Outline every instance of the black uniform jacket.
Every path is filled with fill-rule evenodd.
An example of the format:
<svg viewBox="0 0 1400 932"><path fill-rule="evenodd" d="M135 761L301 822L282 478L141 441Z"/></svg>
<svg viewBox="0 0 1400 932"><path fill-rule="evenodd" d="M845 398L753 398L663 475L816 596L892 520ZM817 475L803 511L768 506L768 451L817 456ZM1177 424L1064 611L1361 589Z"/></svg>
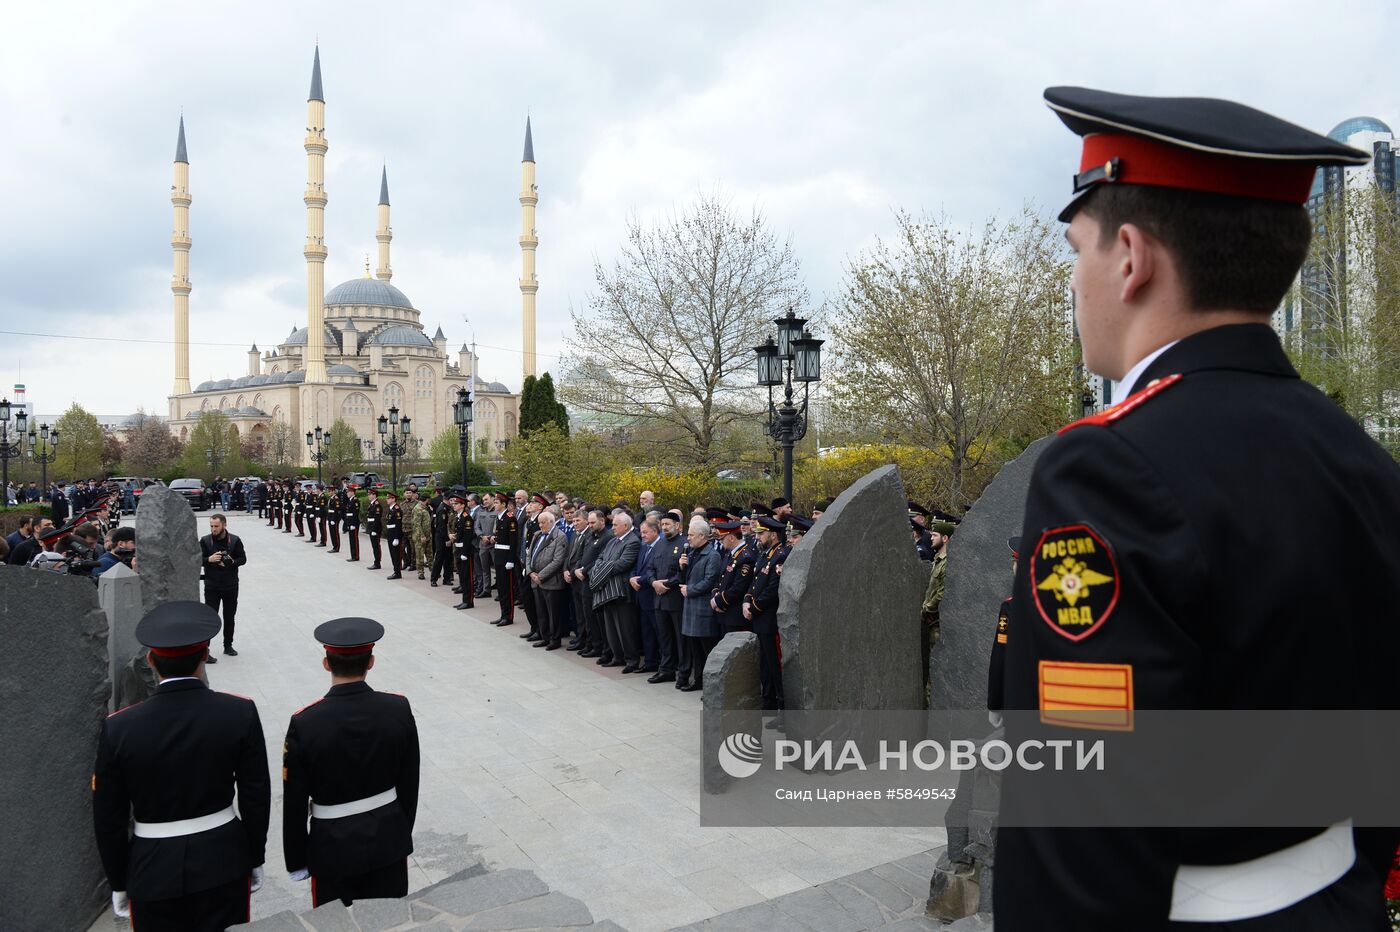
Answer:
<svg viewBox="0 0 1400 932"><path fill-rule="evenodd" d="M678 533L674 538L660 537L654 544L651 566L651 577L666 584L667 592L656 595L654 604L657 609L678 612L683 609L684 601L679 588L682 582L679 561L687 548L686 535Z"/></svg>
<svg viewBox="0 0 1400 932"><path fill-rule="evenodd" d="M1002 711L1004 707L1005 660L1009 638L1009 623L1012 600L1010 596L1003 601L1000 609L989 661L987 695L987 707L989 711Z"/></svg>
<svg viewBox="0 0 1400 932"><path fill-rule="evenodd" d="M777 616L780 577L778 570L788 555L790 548L785 544L775 546L756 556L752 585L744 600L750 605L751 627L755 634L774 635L778 633Z"/></svg>
<svg viewBox="0 0 1400 932"><path fill-rule="evenodd" d="M247 560L246 553L241 540L238 536L226 531L223 539L216 541L212 534L203 536L200 541L205 584L207 588L220 589L229 589L238 586L238 567L246 564ZM218 563L210 562L210 556L226 550L231 559L221 559Z"/></svg>
<svg viewBox="0 0 1400 932"><path fill-rule="evenodd" d="M1114 680L1114 689L1100 688L1098 704L1127 713L1135 709L1400 709L1400 624L1400 466L1331 399L1300 378L1266 323L1212 328L1183 339L1153 360L1123 403L1062 430L1041 455L1031 477L1012 603L1005 675L1006 709L1036 710L1053 726L1061 690ZM1167 914L1177 865L1235 863L1261 856L1321 832L1321 828L1273 831L1184 828L1137 830L1000 829L995 914L1010 929L1158 928ZM1004 773L1003 804L1011 805L1025 776L1012 768ZM1092 737L1096 732L1064 727L1065 738Z"/></svg>
<svg viewBox="0 0 1400 932"><path fill-rule="evenodd" d="M292 715L284 746L283 774L284 796L283 831L284 854L288 871L308 868L314 877L347 877L390 865L410 855L419 789L419 746L416 725L407 699L401 695L373 690L365 681L333 686L326 696ZM378 794L394 787L398 800L365 813L327 820L311 819L308 830L309 802L328 805L351 802Z"/></svg>
<svg viewBox="0 0 1400 932"><path fill-rule="evenodd" d="M383 535L390 538L391 542L402 540L404 536L403 519L403 507L397 503L386 508Z"/></svg>
<svg viewBox="0 0 1400 932"><path fill-rule="evenodd" d="M372 536L380 536L383 510L383 503L377 500L366 502L365 523L367 533Z"/></svg>
<svg viewBox="0 0 1400 932"><path fill-rule="evenodd" d="M247 698L214 691L195 678L164 682L150 698L110 715L102 725L92 783L94 821L99 852L112 889L126 891L135 901L168 899L206 890L234 881L263 863L270 810L270 787L264 738L256 705ZM128 819L151 823L179 821L218 812L233 803L236 787L239 818L202 833L165 839L128 838Z"/></svg>
<svg viewBox="0 0 1400 932"><path fill-rule="evenodd" d="M453 546L454 559L461 561L469 561L473 559L476 553L477 542L474 527L474 522L468 510L464 510L459 514L453 514L447 525L454 537Z"/></svg>
<svg viewBox="0 0 1400 932"><path fill-rule="evenodd" d="M514 512L509 510L498 513L494 535L495 539L494 545L499 559L503 558L507 562L518 563L519 539L519 523L516 518ZM505 551L500 550L501 546L507 548Z"/></svg>
<svg viewBox="0 0 1400 932"><path fill-rule="evenodd" d="M344 496L342 513L345 530L349 531L358 530L361 521L360 512L360 505L358 496L353 493L349 493Z"/></svg>
<svg viewBox="0 0 1400 932"><path fill-rule="evenodd" d="M755 546L745 540L731 553L723 553L724 570L713 594L717 610L722 616L721 621L726 630L736 630L748 628L750 624L742 616L741 606L752 582L755 566Z"/></svg>

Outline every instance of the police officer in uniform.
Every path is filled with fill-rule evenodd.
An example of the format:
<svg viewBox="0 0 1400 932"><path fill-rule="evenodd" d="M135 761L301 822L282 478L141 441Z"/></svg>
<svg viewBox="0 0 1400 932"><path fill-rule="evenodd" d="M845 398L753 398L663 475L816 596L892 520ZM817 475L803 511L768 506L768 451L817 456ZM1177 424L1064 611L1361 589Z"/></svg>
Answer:
<svg viewBox="0 0 1400 932"><path fill-rule="evenodd" d="M351 488L348 480L346 480L342 495L342 509L341 513L345 532L348 539L350 555L346 562L356 562L360 561L359 536L359 529L361 521L359 500L355 489Z"/></svg>
<svg viewBox="0 0 1400 932"><path fill-rule="evenodd" d="M759 515L757 522L761 529L757 538L761 551L757 556L752 584L743 604L743 616L749 623L759 642L761 707L766 711L778 711L784 708L780 649L777 619L779 596L780 568L790 552L785 540L786 522L774 518Z"/></svg>
<svg viewBox="0 0 1400 932"><path fill-rule="evenodd" d="M1005 669L1006 651L1009 639L1012 597L1008 596L1001 604L989 661L987 696L987 705L990 723L995 729L1003 725ZM1019 538L1013 537L1008 539L1008 546L1012 554L1012 572L1014 577L1019 556Z"/></svg>
<svg viewBox="0 0 1400 932"><path fill-rule="evenodd" d="M724 551L724 570L711 598L711 605L725 631L748 630L750 626L742 612L743 601L752 583L755 565L754 546L742 537L742 522L735 520L711 521L714 530L720 534L719 544Z"/></svg>
<svg viewBox="0 0 1400 932"><path fill-rule="evenodd" d="M379 500L377 488L370 488L367 493L367 499L365 517L365 526L370 542L373 555L373 562L369 570L381 570L381 532L383 517L383 505Z"/></svg>
<svg viewBox="0 0 1400 932"><path fill-rule="evenodd" d="M455 567L458 562L458 550L449 543L448 538L455 521L456 513L450 500L439 484L430 505L432 512L432 532L433 554L430 587L436 587L440 577L447 587L452 587Z"/></svg>
<svg viewBox="0 0 1400 932"><path fill-rule="evenodd" d="M387 493L388 506L385 512L384 535L387 540L390 560L393 571L387 579L402 579L403 555L402 545L405 533L403 510L399 505L397 492L391 489Z"/></svg>
<svg viewBox="0 0 1400 932"><path fill-rule="evenodd" d="M498 585L498 596L501 606L501 617L492 623L497 626L506 626L513 623L516 594L515 583L515 560L519 545L519 524L510 506L510 497L504 492L498 492L499 511L492 540L495 572Z"/></svg>
<svg viewBox="0 0 1400 932"><path fill-rule="evenodd" d="M475 587L473 576L473 566L477 545L474 529L474 521L467 508L468 502L466 490L456 486L445 500L445 504L454 509L444 546L455 554L461 598L455 609L462 610L474 607Z"/></svg>
<svg viewBox="0 0 1400 932"><path fill-rule="evenodd" d="M323 484L317 483L313 498L313 503L320 536L317 547L326 547L328 540L328 527L329 497L328 493Z"/></svg>
<svg viewBox="0 0 1400 932"><path fill-rule="evenodd" d="M412 835L418 801L420 752L416 725L408 700L400 694L374 691L365 680L374 663L373 646L385 634L382 624L367 618L350 617L331 620L316 627L314 637L326 647L321 666L331 674L331 688L325 696L298 711L291 717L284 744L283 773L283 842L286 865L293 881L311 880L312 907L338 899L347 906L357 899L403 897L408 893L407 856L413 852Z"/></svg>
<svg viewBox="0 0 1400 932"><path fill-rule="evenodd" d="M270 807L270 787L264 738L256 706L250 699L209 690L202 678L210 641L221 629L217 612L198 602L174 601L160 605L142 619L135 631L160 682L152 697L109 715L101 729L92 781L94 823L98 850L112 891L113 911L119 916L128 916L136 932L222 932L227 926L250 921L250 894L261 886Z"/></svg>
<svg viewBox="0 0 1400 932"><path fill-rule="evenodd" d="M1085 736L1084 720L1069 713L1072 698L1107 720L1128 721L1133 709L1400 709L1400 630L1394 612L1400 601L1400 465L1330 398L1298 377L1269 322L1308 255L1311 230L1306 203L1317 167L1369 164L1373 156L1241 104L1216 99L1139 97L1057 86L1044 92L1049 107L1084 141L1073 199L1061 215L1076 261L1071 283L1086 367L1123 385L1121 403L1062 429L1034 465L1026 505L1005 665L1008 741L1017 744L1021 709L1069 738ZM998 932L1101 929L1386 930L1381 879L1397 844L1395 830L1352 828L1347 798L1337 798L1335 824L1263 831L1225 828L999 828L994 910ZM1011 767L1004 774L1003 805L1019 805L1031 776ZM1329 547L1299 547L1297 516L1307 516L1310 537Z"/></svg>

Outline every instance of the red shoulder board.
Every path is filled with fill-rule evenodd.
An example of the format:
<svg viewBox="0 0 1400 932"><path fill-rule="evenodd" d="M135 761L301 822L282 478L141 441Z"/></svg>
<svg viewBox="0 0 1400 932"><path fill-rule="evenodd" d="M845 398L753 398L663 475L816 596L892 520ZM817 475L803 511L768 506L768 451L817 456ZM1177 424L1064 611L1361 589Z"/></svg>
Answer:
<svg viewBox="0 0 1400 932"><path fill-rule="evenodd" d="M109 719L140 704L140 701L111 712L107 716Z"/></svg>
<svg viewBox="0 0 1400 932"><path fill-rule="evenodd" d="M244 695L225 691L220 691L224 693L222 694L228 695L251 702L256 702L252 698Z"/></svg>
<svg viewBox="0 0 1400 932"><path fill-rule="evenodd" d="M1159 379L1155 379L1144 388L1132 394L1121 402L1108 408L1097 414L1086 417L1060 428L1056 434L1063 434L1078 427L1089 425L1104 426L1109 425L1127 415L1158 394L1180 381L1184 377L1179 372Z"/></svg>
<svg viewBox="0 0 1400 932"><path fill-rule="evenodd" d="M306 710L323 701L325 697L321 697L297 710L293 715L297 715Z"/></svg>

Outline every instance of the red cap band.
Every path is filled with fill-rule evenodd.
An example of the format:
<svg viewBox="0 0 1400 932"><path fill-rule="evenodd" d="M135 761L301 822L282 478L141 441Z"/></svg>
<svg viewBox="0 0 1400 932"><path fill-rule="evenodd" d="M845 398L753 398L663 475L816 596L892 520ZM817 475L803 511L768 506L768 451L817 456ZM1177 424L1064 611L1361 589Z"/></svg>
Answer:
<svg viewBox="0 0 1400 932"><path fill-rule="evenodd" d="M352 655L368 653L372 651L374 644L367 644L349 647L345 647L325 645L325 649L328 654Z"/></svg>
<svg viewBox="0 0 1400 932"><path fill-rule="evenodd" d="M1133 135L1101 133L1084 136L1080 173L1105 166L1115 158L1119 160L1109 181L1121 183L1173 188L1303 204L1309 196L1316 168L1315 162L1306 160L1291 162L1202 152Z"/></svg>
<svg viewBox="0 0 1400 932"><path fill-rule="evenodd" d="M210 642L206 640L197 644L180 647L168 648L150 648L150 653L154 654L161 657L178 657L191 655L207 649Z"/></svg>

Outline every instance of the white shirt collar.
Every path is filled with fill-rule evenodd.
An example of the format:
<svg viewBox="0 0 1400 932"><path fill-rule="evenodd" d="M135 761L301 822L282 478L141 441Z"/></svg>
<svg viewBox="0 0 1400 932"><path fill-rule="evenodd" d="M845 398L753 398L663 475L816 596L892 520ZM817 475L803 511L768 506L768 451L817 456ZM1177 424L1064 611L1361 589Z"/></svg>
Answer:
<svg viewBox="0 0 1400 932"><path fill-rule="evenodd" d="M1136 383L1147 368L1162 354L1176 344L1180 340L1174 340L1154 350L1133 366L1118 384L1122 389L1120 400L1127 397L1136 390Z"/></svg>
<svg viewBox="0 0 1400 932"><path fill-rule="evenodd" d="M200 677L192 676L181 676L177 677L164 678L160 680L158 685L163 685L184 680L198 680Z"/></svg>

